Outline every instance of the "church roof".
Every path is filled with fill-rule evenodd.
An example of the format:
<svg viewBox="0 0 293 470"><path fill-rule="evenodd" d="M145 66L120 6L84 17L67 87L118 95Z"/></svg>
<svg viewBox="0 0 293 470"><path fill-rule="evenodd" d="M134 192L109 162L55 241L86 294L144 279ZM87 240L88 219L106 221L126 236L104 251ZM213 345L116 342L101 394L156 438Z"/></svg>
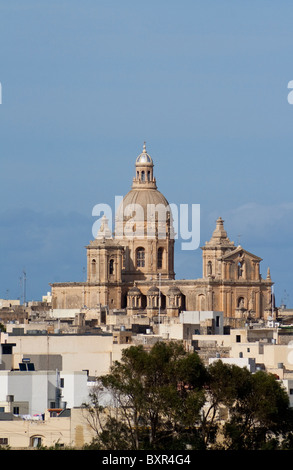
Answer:
<svg viewBox="0 0 293 470"><path fill-rule="evenodd" d="M128 290L128 294L130 293L132 294L136 294L140 295L141 293L140 289L135 285L133 286Z"/></svg>
<svg viewBox="0 0 293 470"><path fill-rule="evenodd" d="M176 286L170 286L168 290L167 295L175 294L177 295L182 294L181 290Z"/></svg>
<svg viewBox="0 0 293 470"><path fill-rule="evenodd" d="M235 247L234 242L230 241L230 239L228 238L226 230L224 228L224 220L220 217L219 217L216 222L216 227L214 231L210 240L206 242L206 246L224 245L226 246Z"/></svg>
<svg viewBox="0 0 293 470"><path fill-rule="evenodd" d="M140 216L139 209L142 208L142 220L147 220L148 212L148 207L150 211L155 206L162 206L168 208L168 211L172 217L169 203L165 197L157 188L155 178L147 179L134 178L132 188L124 197L122 202L118 208L116 215L116 220L121 221L129 216L127 208L131 213L136 212L135 217L136 221L140 221ZM143 151L136 159L136 167L139 171L145 172L149 169L144 170L144 166L149 164L150 171L152 175L153 162L146 150L145 142L144 144ZM166 213L162 213L161 217L165 217ZM125 215L127 211L127 215Z"/></svg>
<svg viewBox="0 0 293 470"><path fill-rule="evenodd" d="M138 164L142 163L143 164L153 164L152 158L150 156L147 152L146 149L146 145L144 141L143 152L137 157L136 162Z"/></svg>
<svg viewBox="0 0 293 470"><path fill-rule="evenodd" d="M159 293L159 291L158 287L153 285L153 286L150 287L148 291L148 294L155 293Z"/></svg>
<svg viewBox="0 0 293 470"><path fill-rule="evenodd" d="M145 209L147 208L148 204L155 204L153 205L161 204L166 207L170 205L164 195L159 191L155 189L132 189L124 196L123 203L124 207L131 204L137 204L141 206Z"/></svg>
<svg viewBox="0 0 293 470"><path fill-rule="evenodd" d="M227 259L235 257L235 255L240 254L245 254L257 261L262 261L262 258L259 257L253 254L242 248L243 247L239 245L239 246L235 248L235 250L230 251L226 254L221 257L222 260L227 260Z"/></svg>

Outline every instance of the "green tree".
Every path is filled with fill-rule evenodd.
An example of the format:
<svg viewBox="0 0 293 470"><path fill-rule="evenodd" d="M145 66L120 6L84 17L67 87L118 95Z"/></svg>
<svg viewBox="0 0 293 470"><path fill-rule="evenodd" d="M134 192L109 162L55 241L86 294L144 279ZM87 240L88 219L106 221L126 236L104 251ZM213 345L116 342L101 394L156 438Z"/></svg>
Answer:
<svg viewBox="0 0 293 470"><path fill-rule="evenodd" d="M113 364L109 374L98 378L96 386L86 407L88 421L96 432L95 447L100 449L123 450L149 449L156 450L186 449L187 444L194 449L228 449L239 450L268 449L291 449L293 445L293 421L287 393L278 380L271 374L260 371L252 374L248 369L226 364L219 359L206 368L196 353L186 353L181 342L158 342L147 352L142 346L131 346L123 351L121 361ZM226 412L225 421L221 413L222 409Z"/></svg>
<svg viewBox="0 0 293 470"><path fill-rule="evenodd" d="M248 450L270 448L275 448L292 428L292 411L289 405L288 394L280 383L276 379L274 375L261 371L252 374L246 368L242 368L232 365L224 364L220 361L217 361L209 367L209 394L210 408L203 421L203 428L206 436L210 427L214 424L216 414L220 406L225 406L228 412L228 417L223 428L223 434L225 441L223 448L237 450ZM208 413L212 413L212 419L208 421Z"/></svg>
<svg viewBox="0 0 293 470"><path fill-rule="evenodd" d="M206 370L200 359L196 353L186 353L181 343L171 342L157 342L148 353L141 346L128 348L123 351L121 362L115 362L109 374L99 378L98 386L91 397L91 404L87 407L90 413L91 421L101 431L98 435L98 444L103 448L116 449L124 445L124 449L159 449L185 446L185 439L195 442L196 438L197 428L200 421L200 411L205 401L204 386L206 379ZM101 406L99 395L103 390L107 390L113 398L112 406ZM110 435L110 429L121 429L117 436ZM120 441L123 435L124 444Z"/></svg>

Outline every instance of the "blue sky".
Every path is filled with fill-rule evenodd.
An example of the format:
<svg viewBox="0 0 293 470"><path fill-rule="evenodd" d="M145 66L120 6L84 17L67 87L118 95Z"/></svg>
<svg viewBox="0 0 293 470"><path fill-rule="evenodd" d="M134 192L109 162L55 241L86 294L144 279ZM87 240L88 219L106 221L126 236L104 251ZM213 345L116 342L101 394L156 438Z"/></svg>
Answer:
<svg viewBox="0 0 293 470"><path fill-rule="evenodd" d="M158 188L172 204L201 204L201 246L211 236L217 217L222 216L230 239L262 258L261 272L264 277L269 265L274 282L277 304L283 300L293 306L292 262L293 198L292 192L293 128L293 106L288 103L288 82L293 79L293 34L292 21L293 5L291 1L163 1L41 0L0 1L0 80L2 87L2 103L0 107L1 195L0 220L0 297L18 298L22 293L20 279L24 268L27 274L27 300L38 300L48 291L50 282L83 280L86 260L85 246L92 237L92 207L99 203L114 204L114 195L124 195L130 190L136 157L141 151L144 140L154 161ZM196 278L201 276L201 250L182 252L176 244L176 278Z"/></svg>

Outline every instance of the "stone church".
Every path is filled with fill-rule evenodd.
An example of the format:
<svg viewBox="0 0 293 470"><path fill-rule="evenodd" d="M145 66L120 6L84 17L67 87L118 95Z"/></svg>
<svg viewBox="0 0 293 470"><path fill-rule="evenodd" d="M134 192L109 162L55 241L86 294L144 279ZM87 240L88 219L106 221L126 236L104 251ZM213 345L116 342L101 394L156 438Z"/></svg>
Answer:
<svg viewBox="0 0 293 470"><path fill-rule="evenodd" d="M134 176L131 189L124 198L115 216L115 230L111 233L105 216L95 239L86 246L87 258L87 280L83 282L64 282L51 284L53 309L66 309L83 308L96 309L106 306L110 310L125 309L128 315L137 315L177 317L182 310L197 311L223 311L225 318L268 318L272 313L272 282L269 269L265 280L260 273L260 258L230 241L224 227L224 222L220 216L210 240L201 248L203 265L202 278L185 280L175 279L174 264L174 231L172 214L168 201L158 190L153 171L154 164L144 145L143 151L136 159ZM150 207L164 207L164 217L158 216L157 211L149 211ZM136 211L135 224L131 223L134 209Z"/></svg>

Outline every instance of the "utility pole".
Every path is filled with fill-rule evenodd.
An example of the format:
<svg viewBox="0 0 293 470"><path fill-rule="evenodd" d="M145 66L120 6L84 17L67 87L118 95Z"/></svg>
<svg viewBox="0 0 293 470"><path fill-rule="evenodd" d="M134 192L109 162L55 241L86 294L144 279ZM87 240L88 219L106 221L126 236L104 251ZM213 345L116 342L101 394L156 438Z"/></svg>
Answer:
<svg viewBox="0 0 293 470"><path fill-rule="evenodd" d="M159 328L158 332L160 336L161 327L160 329L161 320L160 316L161 310L161 273L159 273L159 312L158 316L159 324Z"/></svg>
<svg viewBox="0 0 293 470"><path fill-rule="evenodd" d="M25 305L26 301L26 274L25 270L23 270L22 277L20 277L20 282L22 289L23 305Z"/></svg>

